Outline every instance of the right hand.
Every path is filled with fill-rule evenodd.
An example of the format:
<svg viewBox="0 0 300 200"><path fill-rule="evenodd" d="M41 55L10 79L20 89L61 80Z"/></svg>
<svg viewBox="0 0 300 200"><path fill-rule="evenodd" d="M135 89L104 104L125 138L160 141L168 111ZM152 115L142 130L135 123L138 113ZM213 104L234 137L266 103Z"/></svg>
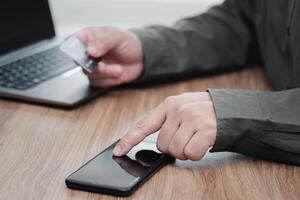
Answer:
<svg viewBox="0 0 300 200"><path fill-rule="evenodd" d="M111 27L95 27L91 28L87 28L77 33L76 36L87 45L87 54L92 57L97 58L101 58L101 62L99 62L97 68L90 73L85 73L89 78L92 85L98 87L110 87L134 81L140 77L143 71L143 54L142 45L140 41L137 36L130 32Z"/></svg>

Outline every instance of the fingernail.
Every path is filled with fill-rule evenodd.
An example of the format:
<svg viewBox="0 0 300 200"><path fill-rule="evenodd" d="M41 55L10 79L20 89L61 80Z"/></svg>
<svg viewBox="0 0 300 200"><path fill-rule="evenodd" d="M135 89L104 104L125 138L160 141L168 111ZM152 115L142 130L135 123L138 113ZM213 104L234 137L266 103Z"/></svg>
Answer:
<svg viewBox="0 0 300 200"><path fill-rule="evenodd" d="M118 144L117 144L114 149L113 152L114 155L119 156L121 155L122 151L122 147Z"/></svg>

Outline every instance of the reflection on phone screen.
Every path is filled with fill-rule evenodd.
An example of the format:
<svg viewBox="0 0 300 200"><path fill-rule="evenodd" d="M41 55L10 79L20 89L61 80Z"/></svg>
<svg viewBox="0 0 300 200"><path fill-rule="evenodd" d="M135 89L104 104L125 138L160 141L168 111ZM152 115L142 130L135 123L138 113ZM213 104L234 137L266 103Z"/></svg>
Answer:
<svg viewBox="0 0 300 200"><path fill-rule="evenodd" d="M86 184L98 186L105 186L113 188L126 188L130 187L139 181L139 180L156 161L164 155L158 151L155 144L146 142L142 142L136 146L126 155L121 157L114 157L112 151L115 145L113 145L107 149L102 153L93 159L73 174L71 175L71 179L77 182L82 184Z"/></svg>

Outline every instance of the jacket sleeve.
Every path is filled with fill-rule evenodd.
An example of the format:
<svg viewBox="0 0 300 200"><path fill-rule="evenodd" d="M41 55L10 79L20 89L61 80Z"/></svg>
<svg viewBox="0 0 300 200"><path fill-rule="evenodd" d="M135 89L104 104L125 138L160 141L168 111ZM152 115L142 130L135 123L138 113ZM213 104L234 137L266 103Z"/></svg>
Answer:
<svg viewBox="0 0 300 200"><path fill-rule="evenodd" d="M228 90L210 89L209 92L213 100L217 116L218 126L217 138L215 145L211 150L212 152L221 151L228 151L240 153L262 159L300 165L300 88L277 92L246 91L244 90Z"/></svg>
<svg viewBox="0 0 300 200"><path fill-rule="evenodd" d="M254 1L250 0L227 0L221 5L213 7L205 13L197 16L181 20L172 27L156 26L152 26L141 29L133 29L132 31L138 36L142 43L144 52L144 61L145 71L140 81L147 81L155 79L168 80L176 76L193 75L202 75L206 73L228 70L250 64L261 64L261 60L252 22L254 13Z"/></svg>

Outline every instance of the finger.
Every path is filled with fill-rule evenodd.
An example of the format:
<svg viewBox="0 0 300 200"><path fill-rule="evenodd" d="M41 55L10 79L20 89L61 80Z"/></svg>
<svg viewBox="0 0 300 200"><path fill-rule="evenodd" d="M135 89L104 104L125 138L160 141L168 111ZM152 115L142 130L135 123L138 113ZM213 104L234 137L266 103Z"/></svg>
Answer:
<svg viewBox="0 0 300 200"><path fill-rule="evenodd" d="M87 54L93 57L97 58L101 57L121 44L124 35L118 31L110 28L98 27L92 27L94 28L89 28L82 31L76 34L86 45L87 47Z"/></svg>
<svg viewBox="0 0 300 200"><path fill-rule="evenodd" d="M180 125L179 122L175 116L169 114L166 118L166 121L159 132L158 138L157 141L157 149L164 153L168 153L168 147L175 133L178 129Z"/></svg>
<svg viewBox="0 0 300 200"><path fill-rule="evenodd" d="M99 28L94 27L90 28L87 28L82 30L75 34L80 40L86 44L87 48L87 54L93 57L97 58L101 57L107 53L109 51L118 45L120 40L118 39L120 38L118 34L114 34L113 31L109 31L109 29L105 28ZM108 36L110 35L111 37Z"/></svg>
<svg viewBox="0 0 300 200"><path fill-rule="evenodd" d="M106 66L105 64L101 63L99 63L97 67L97 68L90 72L83 68L82 67L82 72L87 76L88 76L90 80L105 79L117 78L121 76L123 71L122 67L121 70L116 68L120 68L120 66L115 67L115 68L112 66ZM110 69L106 70L101 68L107 68L105 67L112 68L114 69ZM103 65L105 66L102 66Z"/></svg>
<svg viewBox="0 0 300 200"><path fill-rule="evenodd" d="M144 138L153 133L157 131L163 124L165 120L165 116L166 116L164 109L161 104L150 112L150 113L141 120L138 121L133 128L131 128L129 132L124 136L116 146L113 152L115 156L121 156L129 152L130 149L134 146L141 142Z"/></svg>
<svg viewBox="0 0 300 200"><path fill-rule="evenodd" d="M92 28L85 28L85 29L78 31L80 32L75 33L75 36L83 42L86 43L87 43L90 39L91 41L93 36L91 31L90 29Z"/></svg>
<svg viewBox="0 0 300 200"><path fill-rule="evenodd" d="M193 135L191 139L186 146L184 150L184 153L187 158L194 161L200 160L203 158L207 151L210 147L209 137L199 131Z"/></svg>
<svg viewBox="0 0 300 200"><path fill-rule="evenodd" d="M112 64L108 65L103 62L99 62L96 68L92 71L91 76L94 76L108 78L118 78L122 75L123 71L123 67L117 64Z"/></svg>
<svg viewBox="0 0 300 200"><path fill-rule="evenodd" d="M97 58L102 56L103 54L100 55L101 52L99 52L96 41L97 41L97 39L96 28L92 27L93 28L86 28L76 33L75 36L79 38L85 44L87 48L87 54L93 57L95 57Z"/></svg>
<svg viewBox="0 0 300 200"><path fill-rule="evenodd" d="M100 79L90 79L90 82L92 86L105 88L119 85L121 84L121 80L120 79L110 78L102 79L102 78Z"/></svg>
<svg viewBox="0 0 300 200"><path fill-rule="evenodd" d="M184 150L186 146L191 139L192 137L195 133L195 129L188 123L182 123L179 128L174 135L168 147L168 153L176 158L183 160L186 160L187 158L184 152Z"/></svg>

